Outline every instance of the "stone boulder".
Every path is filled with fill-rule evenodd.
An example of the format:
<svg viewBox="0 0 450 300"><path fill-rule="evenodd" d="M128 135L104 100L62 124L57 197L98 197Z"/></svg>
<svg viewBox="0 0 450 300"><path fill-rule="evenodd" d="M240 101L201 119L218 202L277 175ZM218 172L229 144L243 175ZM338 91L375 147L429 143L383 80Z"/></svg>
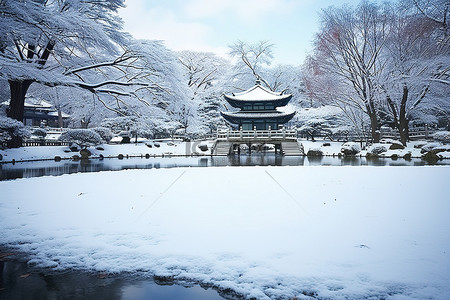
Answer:
<svg viewBox="0 0 450 300"><path fill-rule="evenodd" d="M412 156L412 154L413 153L409 152L407 153L402 157L406 160L411 160Z"/></svg>
<svg viewBox="0 0 450 300"><path fill-rule="evenodd" d="M204 151L208 151L208 149L209 149L207 144L200 144L198 147L201 151L206 152Z"/></svg>
<svg viewBox="0 0 450 300"><path fill-rule="evenodd" d="M74 143L73 143L71 144L70 144L69 148L71 152L77 152L81 150L81 148L78 144Z"/></svg>
<svg viewBox="0 0 450 300"><path fill-rule="evenodd" d="M442 144L435 142L431 143L428 143L423 146L422 146L421 150L421 154L425 154L425 153L429 152L435 148L440 147L438 146L442 146L440 145Z"/></svg>
<svg viewBox="0 0 450 300"><path fill-rule="evenodd" d="M341 152L342 154L343 152L344 156L352 156L358 154L361 150L361 148L359 144L354 142L347 142L342 145Z"/></svg>
<svg viewBox="0 0 450 300"><path fill-rule="evenodd" d="M437 154L437 152L433 150L432 150L430 151L429 151L422 156L422 159L426 161L430 164L435 164L440 158Z"/></svg>
<svg viewBox="0 0 450 300"><path fill-rule="evenodd" d="M307 155L308 156L312 157L313 156L323 156L323 154L322 150L321 150L317 148L312 148L308 150Z"/></svg>
<svg viewBox="0 0 450 300"><path fill-rule="evenodd" d="M395 141L390 145L389 150L403 150L405 148L401 142Z"/></svg>
<svg viewBox="0 0 450 300"><path fill-rule="evenodd" d="M81 151L80 149L80 154L82 159L88 159L92 154L90 150L86 149L82 149Z"/></svg>

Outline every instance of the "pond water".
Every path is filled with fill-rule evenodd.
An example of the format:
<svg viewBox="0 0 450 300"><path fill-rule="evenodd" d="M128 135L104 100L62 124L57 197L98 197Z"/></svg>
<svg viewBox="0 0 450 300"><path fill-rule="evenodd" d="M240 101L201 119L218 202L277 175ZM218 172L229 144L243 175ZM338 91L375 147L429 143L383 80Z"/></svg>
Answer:
<svg viewBox="0 0 450 300"><path fill-rule="evenodd" d="M128 276L110 276L105 274L91 273L78 271L60 272L32 268L24 262L14 261L0 261L0 299L84 299L88 300L107 299L130 299L137 300L142 299L165 300L173 299L196 300L214 300L225 299L216 290L209 288L203 288L198 285L175 285L172 283L162 282L152 279L138 279Z"/></svg>
<svg viewBox="0 0 450 300"><path fill-rule="evenodd" d="M64 160L59 162L51 161L45 161L25 162L13 164L0 164L0 180L5 180L45 176L55 176L83 172L113 171L129 169L148 169L157 168L231 166L419 166L430 165L426 161L416 158L409 160L399 159L395 160L388 158L367 159L364 157L331 157L327 156L321 157L289 156L284 156L272 154L252 154L252 155L209 157L170 157L140 158L128 158L121 159L113 158L82 160L78 161ZM434 165L450 165L450 160L440 160Z"/></svg>

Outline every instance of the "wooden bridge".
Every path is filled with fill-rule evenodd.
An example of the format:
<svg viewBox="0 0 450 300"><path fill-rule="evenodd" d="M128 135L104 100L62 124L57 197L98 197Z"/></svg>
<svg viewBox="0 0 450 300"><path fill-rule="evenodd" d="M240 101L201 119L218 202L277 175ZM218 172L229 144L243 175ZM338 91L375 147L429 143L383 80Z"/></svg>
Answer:
<svg viewBox="0 0 450 300"><path fill-rule="evenodd" d="M303 151L297 140L297 130L290 130L282 129L280 130L252 130L246 131L242 130L236 131L225 131L217 133L217 138L212 150L212 155L228 155L234 152L235 148L240 154L240 144L247 144L251 152L251 145L254 144L262 145L267 144L275 144L275 152L279 151L284 155L304 155Z"/></svg>

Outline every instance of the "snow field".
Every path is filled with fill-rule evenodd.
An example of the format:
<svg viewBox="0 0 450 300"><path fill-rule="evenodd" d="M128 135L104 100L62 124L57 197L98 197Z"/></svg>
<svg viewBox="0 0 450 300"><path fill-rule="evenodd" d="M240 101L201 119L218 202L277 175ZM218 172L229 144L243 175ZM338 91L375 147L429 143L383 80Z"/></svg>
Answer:
<svg viewBox="0 0 450 300"><path fill-rule="evenodd" d="M107 272L141 272L209 283L222 288L229 288L245 296L261 299L297 297L308 300L308 295L337 299L379 298L396 299L447 299L450 295L450 237L448 233L450 202L445 185L450 174L450 167L389 167L304 167L243 167L158 169L76 174L57 177L44 177L0 182L0 243L29 254L30 263L61 269L73 268Z"/></svg>

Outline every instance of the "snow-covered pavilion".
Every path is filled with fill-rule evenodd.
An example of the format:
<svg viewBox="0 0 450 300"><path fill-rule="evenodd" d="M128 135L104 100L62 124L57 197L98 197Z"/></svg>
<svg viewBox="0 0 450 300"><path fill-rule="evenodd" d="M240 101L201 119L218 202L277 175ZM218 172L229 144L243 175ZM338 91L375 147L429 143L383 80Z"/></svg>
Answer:
<svg viewBox="0 0 450 300"><path fill-rule="evenodd" d="M243 92L229 95L224 95L225 100L234 108L239 108L241 111L233 112L221 112L221 115L229 122L240 129L245 130L277 130L282 125L286 123L294 117L296 111L288 112L284 111L278 108L286 106L291 99L293 95L273 92L265 88L257 81L255 85L249 89Z"/></svg>
<svg viewBox="0 0 450 300"><path fill-rule="evenodd" d="M232 107L241 109L239 111L231 112L221 112L221 114L236 130L232 130L218 133L217 138L212 150L212 155L227 155L236 152L240 155L240 145L245 144L251 152L252 145L262 146L266 144L271 144L275 146L275 153L278 151L285 155L302 155L303 151L297 140L297 132L294 130L286 130L282 125L286 123L294 117L296 111L287 111L285 107L291 99L293 95L274 92L264 88L258 80L255 85L249 89L243 92L224 96L226 100Z"/></svg>

